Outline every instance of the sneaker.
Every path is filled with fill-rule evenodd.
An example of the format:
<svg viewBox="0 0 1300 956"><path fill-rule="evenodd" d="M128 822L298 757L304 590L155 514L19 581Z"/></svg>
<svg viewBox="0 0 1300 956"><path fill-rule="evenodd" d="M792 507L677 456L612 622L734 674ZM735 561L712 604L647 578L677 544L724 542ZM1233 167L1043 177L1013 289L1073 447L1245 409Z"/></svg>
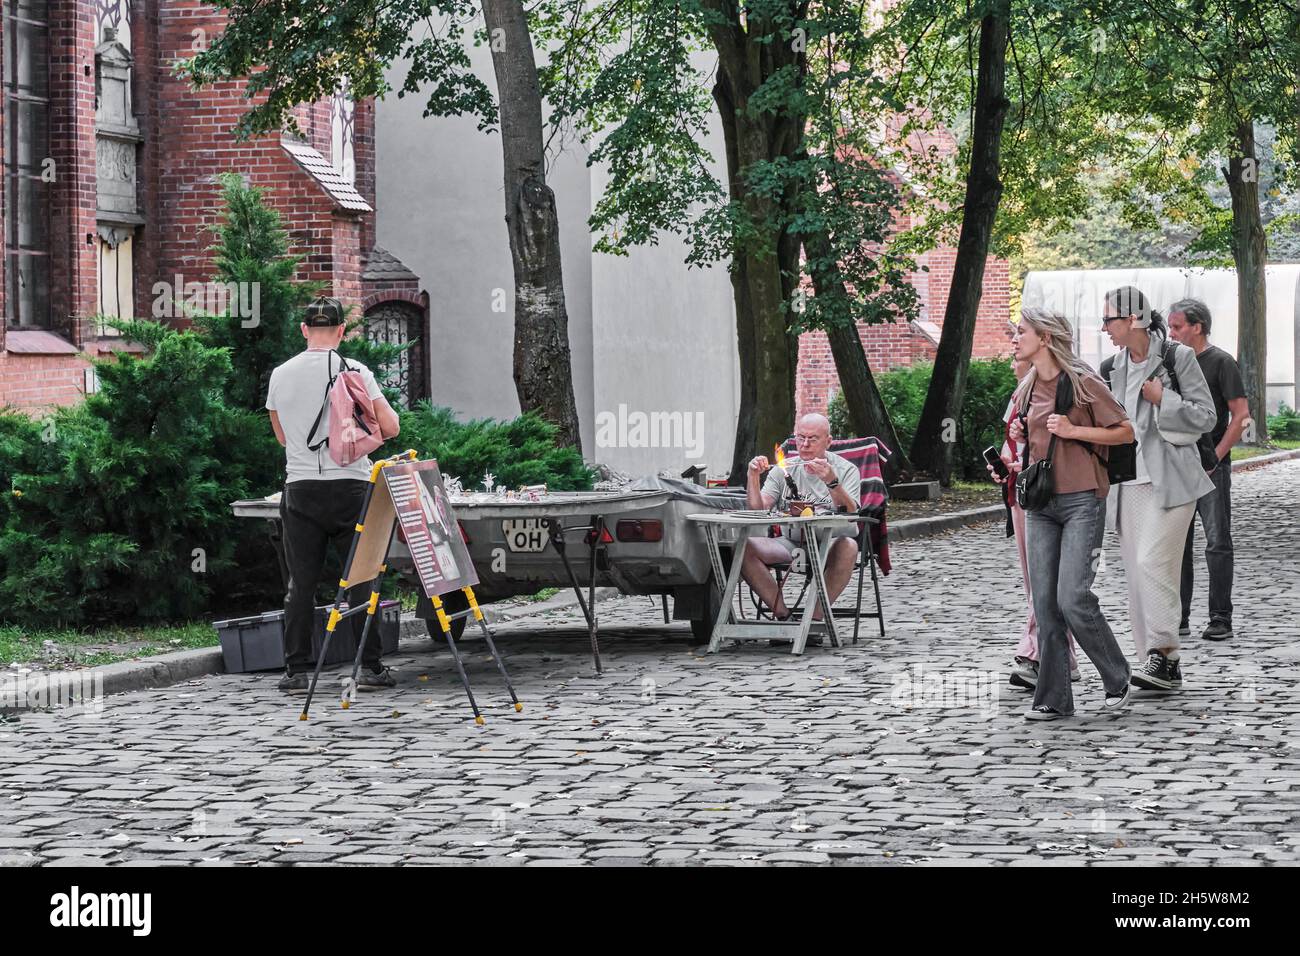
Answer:
<svg viewBox="0 0 1300 956"><path fill-rule="evenodd" d="M1178 632L1178 636L1183 639L1190 638L1191 632L1189 622L1184 621L1179 624Z"/></svg>
<svg viewBox="0 0 1300 956"><path fill-rule="evenodd" d="M1071 682L1077 682L1081 681L1081 673L1077 665L1071 667L1070 674L1070 678Z"/></svg>
<svg viewBox="0 0 1300 956"><path fill-rule="evenodd" d="M390 668L385 667L377 671L362 671L357 680L357 687L361 690L372 691L387 688L395 687L396 681Z"/></svg>
<svg viewBox="0 0 1300 956"><path fill-rule="evenodd" d="M1211 621L1203 633L1202 638L1206 640L1217 641L1227 640L1233 637L1234 633L1231 623L1223 621Z"/></svg>
<svg viewBox="0 0 1300 956"><path fill-rule="evenodd" d="M293 674L287 671L277 684L280 691L290 694L307 694L310 684L310 677L305 673Z"/></svg>
<svg viewBox="0 0 1300 956"><path fill-rule="evenodd" d="M1047 721L1060 719L1071 716L1073 714L1064 714L1052 708L1040 705L1033 707L1024 714L1026 720Z"/></svg>
<svg viewBox="0 0 1300 956"><path fill-rule="evenodd" d="M1039 663L1035 661L1021 657L1016 657L1013 669L1009 677L1009 684L1031 690L1037 687Z"/></svg>
<svg viewBox="0 0 1300 956"><path fill-rule="evenodd" d="M1132 687L1132 684L1126 684L1121 695L1113 696L1108 694L1105 698L1103 706L1105 712L1117 712L1125 708L1130 699Z"/></svg>
<svg viewBox="0 0 1300 956"><path fill-rule="evenodd" d="M1142 668L1133 672L1131 682L1133 686L1144 689L1159 690L1178 690L1182 684L1182 677L1178 662L1169 660L1166 656L1158 651L1152 650Z"/></svg>

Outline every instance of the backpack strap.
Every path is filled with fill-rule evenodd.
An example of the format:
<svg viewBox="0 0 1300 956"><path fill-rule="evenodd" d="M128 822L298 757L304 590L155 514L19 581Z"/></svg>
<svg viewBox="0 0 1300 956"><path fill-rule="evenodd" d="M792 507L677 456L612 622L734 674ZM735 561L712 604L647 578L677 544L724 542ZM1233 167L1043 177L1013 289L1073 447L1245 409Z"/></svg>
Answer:
<svg viewBox="0 0 1300 956"><path fill-rule="evenodd" d="M328 432L320 442L312 444L312 439L320 425L329 402L329 395L338 374L347 369L346 363L342 356L335 349L330 349L327 354L327 370L328 378L322 403L307 437L307 443L309 451L318 451L323 446L328 446ZM333 373L332 368L332 359L333 355L338 355L341 365L339 373Z"/></svg>
<svg viewBox="0 0 1300 956"><path fill-rule="evenodd" d="M1181 396L1182 394L1179 380L1175 366L1175 354L1176 343L1166 339L1163 350L1162 359L1162 364L1170 379L1172 388Z"/></svg>

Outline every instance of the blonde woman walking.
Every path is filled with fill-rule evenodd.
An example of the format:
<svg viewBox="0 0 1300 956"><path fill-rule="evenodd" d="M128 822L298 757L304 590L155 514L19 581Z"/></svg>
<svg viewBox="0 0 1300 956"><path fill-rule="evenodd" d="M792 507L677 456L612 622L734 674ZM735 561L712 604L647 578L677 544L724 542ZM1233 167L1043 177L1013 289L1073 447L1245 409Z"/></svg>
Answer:
<svg viewBox="0 0 1300 956"><path fill-rule="evenodd" d="M1018 417L1007 430L1012 441L1025 441L1024 469L1018 478L1025 508L1030 586L1038 628L1039 673L1032 707L1025 715L1028 720L1052 720L1074 715L1066 637L1068 629L1101 676L1108 711L1123 707L1129 696L1130 667L1103 615L1092 585L1104 530L1107 474L1091 447L1131 443L1133 431L1126 415L1099 377L1073 354L1071 326L1061 315L1042 309L1025 309L1013 340L1016 358L1032 364L1016 392ZM1034 495L1027 477L1042 478Z"/></svg>

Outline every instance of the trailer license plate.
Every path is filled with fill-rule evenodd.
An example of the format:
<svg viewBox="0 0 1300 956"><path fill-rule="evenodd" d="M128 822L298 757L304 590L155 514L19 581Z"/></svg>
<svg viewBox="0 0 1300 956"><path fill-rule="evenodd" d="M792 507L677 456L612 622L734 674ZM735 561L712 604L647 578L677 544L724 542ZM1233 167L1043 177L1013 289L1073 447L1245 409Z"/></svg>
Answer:
<svg viewBox="0 0 1300 956"><path fill-rule="evenodd" d="M511 519L503 520L502 525L508 549L513 552L542 552L549 542L549 533L543 519L527 518L525 519Z"/></svg>

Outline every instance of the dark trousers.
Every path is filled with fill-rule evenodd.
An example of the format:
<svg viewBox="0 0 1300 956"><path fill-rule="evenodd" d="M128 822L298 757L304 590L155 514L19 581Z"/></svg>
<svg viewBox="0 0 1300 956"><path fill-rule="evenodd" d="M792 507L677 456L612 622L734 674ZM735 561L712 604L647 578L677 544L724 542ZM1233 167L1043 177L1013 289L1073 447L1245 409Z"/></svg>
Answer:
<svg viewBox="0 0 1300 956"><path fill-rule="evenodd" d="M1224 459L1210 474L1216 489L1197 500L1196 514L1200 516L1206 539L1205 555L1208 572L1208 609L1210 620L1231 624L1233 615L1232 594L1234 571L1234 552L1231 534L1231 460ZM1196 522L1194 517L1189 528L1183 556L1181 580L1181 611L1183 624L1189 622L1194 583L1194 539Z"/></svg>
<svg viewBox="0 0 1300 956"><path fill-rule="evenodd" d="M311 670L311 645L314 623L315 593L324 569L329 545L333 545L342 568L359 519L368 481L350 480L304 480L286 484L282 493L280 512L283 525L283 545L289 580L285 601L284 642L287 669L291 674ZM381 669L381 650L379 637L373 625L363 655L363 664L373 670ZM369 601L371 582L356 582L347 592L348 605L354 608ZM353 633L359 636L366 615L360 614L344 620L338 627L339 633L348 633L347 628L354 627Z"/></svg>

